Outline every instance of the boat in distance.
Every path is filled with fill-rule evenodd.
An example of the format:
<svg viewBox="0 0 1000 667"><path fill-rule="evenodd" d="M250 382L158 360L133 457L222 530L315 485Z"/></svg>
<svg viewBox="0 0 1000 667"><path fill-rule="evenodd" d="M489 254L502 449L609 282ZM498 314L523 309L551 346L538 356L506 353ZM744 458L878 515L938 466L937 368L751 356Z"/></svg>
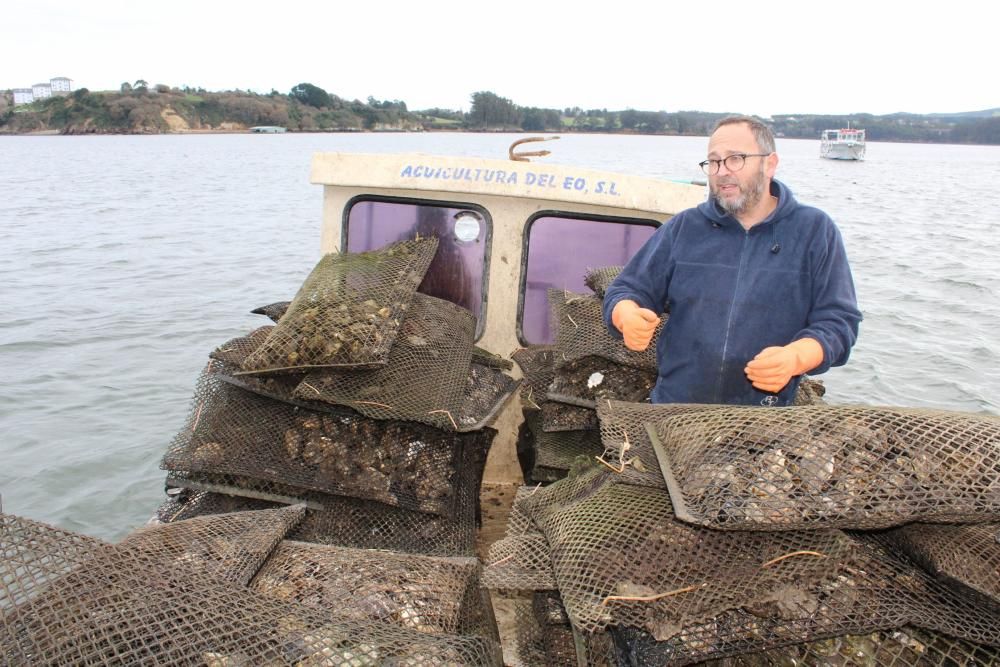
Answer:
<svg viewBox="0 0 1000 667"><path fill-rule="evenodd" d="M846 129L830 129L822 131L821 140L820 156L824 158L842 160L863 160L865 156L865 129L858 129L848 128Z"/></svg>

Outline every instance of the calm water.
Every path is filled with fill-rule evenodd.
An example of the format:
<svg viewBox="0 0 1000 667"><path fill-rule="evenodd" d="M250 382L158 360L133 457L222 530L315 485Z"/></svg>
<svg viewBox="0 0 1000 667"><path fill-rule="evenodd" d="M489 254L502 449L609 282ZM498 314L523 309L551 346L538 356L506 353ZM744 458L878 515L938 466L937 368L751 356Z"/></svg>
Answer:
<svg viewBox="0 0 1000 667"><path fill-rule="evenodd" d="M501 157L516 135L316 135L0 137L0 301L4 316L0 322L0 488L4 510L112 540L144 522L163 498L159 458L187 415L194 383L210 349L265 322L247 310L292 296L318 258L322 189L307 182L313 151L415 152ZM867 162L845 163L818 159L819 141L779 140L779 175L803 202L819 205L835 217L846 239L865 320L850 363L823 376L831 402L933 407L1000 414L1000 239L994 227L1000 220L1000 147L869 144ZM706 138L591 136L569 136L547 146L556 153L544 161L618 170L665 178L697 178Z"/></svg>

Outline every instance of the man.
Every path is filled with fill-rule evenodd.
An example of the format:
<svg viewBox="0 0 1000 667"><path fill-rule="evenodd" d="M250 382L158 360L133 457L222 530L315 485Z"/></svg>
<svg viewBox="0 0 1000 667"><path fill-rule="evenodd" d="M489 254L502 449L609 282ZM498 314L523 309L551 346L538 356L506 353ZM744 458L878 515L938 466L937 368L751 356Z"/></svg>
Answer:
<svg viewBox="0 0 1000 667"><path fill-rule="evenodd" d="M818 374L846 362L856 338L861 317L841 235L831 219L820 210L799 204L785 185L773 178L779 161L771 131L766 125L750 117L729 117L719 122L709 141L707 161L700 163L709 178L710 199L697 207L683 211L657 230L606 291L603 316L612 334L620 333L629 349L642 350L647 348L663 311L670 314L657 343L658 380L650 398L654 403L693 402L781 406L791 404L802 373Z"/></svg>

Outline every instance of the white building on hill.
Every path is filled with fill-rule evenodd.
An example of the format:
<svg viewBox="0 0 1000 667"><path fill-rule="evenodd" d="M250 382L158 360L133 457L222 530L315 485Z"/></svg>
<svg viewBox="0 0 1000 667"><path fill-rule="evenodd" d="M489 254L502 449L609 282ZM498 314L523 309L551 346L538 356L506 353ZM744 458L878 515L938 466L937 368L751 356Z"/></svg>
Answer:
<svg viewBox="0 0 1000 667"><path fill-rule="evenodd" d="M73 90L72 85L72 80L65 77L55 77L50 80L51 93L55 95L67 95Z"/></svg>
<svg viewBox="0 0 1000 667"><path fill-rule="evenodd" d="M30 104L34 99L31 88L16 88L12 90L13 96L13 102L15 106L25 104Z"/></svg>
<svg viewBox="0 0 1000 667"><path fill-rule="evenodd" d="M51 97L52 93L51 85L47 83L32 84L32 92L34 100L40 100L46 98Z"/></svg>

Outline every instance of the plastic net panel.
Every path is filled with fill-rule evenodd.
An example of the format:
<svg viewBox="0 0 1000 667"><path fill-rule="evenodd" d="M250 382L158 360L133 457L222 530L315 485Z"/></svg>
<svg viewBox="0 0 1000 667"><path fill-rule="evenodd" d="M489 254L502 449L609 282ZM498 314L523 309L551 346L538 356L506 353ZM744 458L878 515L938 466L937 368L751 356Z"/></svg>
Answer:
<svg viewBox="0 0 1000 667"><path fill-rule="evenodd" d="M623 270L623 266L609 266L588 270L584 278L584 284L594 292L602 301L606 293L607 289L613 281Z"/></svg>
<svg viewBox="0 0 1000 667"><path fill-rule="evenodd" d="M425 423L441 429L458 430L464 390L469 373L475 324L473 315L467 310L446 301L419 294L414 299L384 367L372 370L351 372L335 371L315 371L307 374L295 391L295 397L344 405L376 419L403 419Z"/></svg>
<svg viewBox="0 0 1000 667"><path fill-rule="evenodd" d="M1000 603L1000 545L997 538L1000 524L985 524L954 526L933 524L913 523L894 530L886 534L886 538L927 571L946 580L967 586Z"/></svg>
<svg viewBox="0 0 1000 667"><path fill-rule="evenodd" d="M581 407L562 402L548 401L541 405L542 429L548 432L596 430L600 427L594 408Z"/></svg>
<svg viewBox="0 0 1000 667"><path fill-rule="evenodd" d="M377 251L352 254L345 253L325 255L306 279L285 313L262 346L245 359L243 371L259 372L318 367L372 367L385 364L411 300L437 250L438 242L435 238L399 242Z"/></svg>
<svg viewBox="0 0 1000 667"><path fill-rule="evenodd" d="M715 528L773 530L808 527L880 528L917 520L940 522L978 522L996 520L1000 512L1000 417L967 413L885 408L811 406L777 409L729 408L675 416L655 422L655 435L661 446L660 458L679 518Z"/></svg>
<svg viewBox="0 0 1000 667"><path fill-rule="evenodd" d="M389 550L438 556L470 556L475 554L476 527L479 508L479 490L489 443L484 447L470 447L465 450L457 490L457 509L452 517L429 514L361 499L313 493L299 499L309 502L306 516L289 535L290 539L349 547ZM209 479L201 483L178 479L173 482L186 489L179 498L172 498L165 502L158 513L161 520L166 522L204 515L279 506L277 502L264 499L247 497L257 486L255 482L231 478ZM296 491L279 487L271 490L276 496L283 496ZM494 435L495 431L486 429L484 438ZM295 502L290 498L284 502Z"/></svg>
<svg viewBox="0 0 1000 667"><path fill-rule="evenodd" d="M658 379L655 370L644 370L625 365L595 356L586 356L569 362L556 369L553 380L547 392L547 399L590 408L595 408L595 401L606 400L616 400L638 402L647 400Z"/></svg>
<svg viewBox="0 0 1000 667"><path fill-rule="evenodd" d="M260 396L227 383L212 373L205 373L197 385L189 421L173 441L162 462L163 469L208 474L236 475L313 491L370 499L388 504L444 514L454 513L456 473L461 448L478 444L477 434L455 434L408 422L379 421L358 415L321 413Z"/></svg>
<svg viewBox="0 0 1000 667"><path fill-rule="evenodd" d="M37 523L4 515L0 527L4 552L18 557L0 559L0 654L6 664L48 664L265 665L452 664L500 664L498 645L488 638L445 634L431 635L391 624L341 618L337 609L321 610L263 597L212 575L200 566L174 561L168 563L136 546L96 544L87 549L74 537Z"/></svg>
<svg viewBox="0 0 1000 667"><path fill-rule="evenodd" d="M578 629L590 633L612 625L644 627L658 638L668 639L690 623L707 620L728 609L763 603L785 594L788 589L828 581L853 553L853 542L839 531L813 531L753 533L729 533L707 530L676 521L666 490L617 483L607 471L593 470L567 482L580 486L581 492L544 506L546 487L527 500L536 503L533 516L550 544L552 565L564 603Z"/></svg>
<svg viewBox="0 0 1000 667"><path fill-rule="evenodd" d="M290 541L284 541L250 583L250 590L265 596L324 609L337 609L346 616L356 621L383 621L431 634L451 633L464 634L474 630L481 617L477 610L464 608L470 600L482 602L477 590L478 561L474 559L446 559L384 551L355 549Z"/></svg>
<svg viewBox="0 0 1000 667"><path fill-rule="evenodd" d="M554 376L557 351L555 346L549 345L535 345L517 350L511 356L521 370L523 377L521 388L521 395L523 403L536 409L546 401L546 394Z"/></svg>
<svg viewBox="0 0 1000 667"><path fill-rule="evenodd" d="M517 492L509 517L505 537L493 543L490 547L483 572L483 586L490 589L511 590L555 590L556 586L547 540L541 532L520 508L518 501L536 492L538 488L520 487Z"/></svg>
<svg viewBox="0 0 1000 667"><path fill-rule="evenodd" d="M636 484L661 487L666 485L653 444L645 425L647 422L661 420L674 415L721 408L716 405L688 404L652 404L602 400L597 402L597 415L599 419L603 452L601 461L623 480Z"/></svg>
<svg viewBox="0 0 1000 667"><path fill-rule="evenodd" d="M533 482L551 482L565 477L579 456L592 460L603 452L599 431L569 431L547 432L541 429L540 416L533 415L525 419L531 430L533 453L532 464L528 475Z"/></svg>
<svg viewBox="0 0 1000 667"><path fill-rule="evenodd" d="M556 332L556 346L560 353L556 366L588 356L596 356L625 365L656 372L656 343L667 317L661 314L661 321L647 349L641 352L628 349L621 339L612 337L603 320L601 298L550 289L548 295L552 330Z"/></svg>
<svg viewBox="0 0 1000 667"><path fill-rule="evenodd" d="M239 366L244 358L259 346L264 336L253 331L249 336L236 338L222 345L210 355L215 361L205 372L216 372L222 380L261 395L322 412L337 414L354 413L350 408L318 400L312 400L306 397L316 392L305 390L301 393L305 398L297 396L295 391L302 379L302 374L283 374L251 375L239 374ZM462 389L461 406L454 416L459 432L479 430L492 421L506 402L518 388L519 382L504 373L504 360L484 352L478 355L474 354Z"/></svg>
<svg viewBox="0 0 1000 667"><path fill-rule="evenodd" d="M706 667L789 667L799 665L864 665L868 667L968 667L1000 664L1000 649L952 638L944 634L908 627L862 634L842 636L744 655L697 663ZM641 667L664 664L663 659L671 660L669 664L691 664L684 661L667 658L648 637L641 638L634 629L612 631L625 656L623 663Z"/></svg>
<svg viewBox="0 0 1000 667"><path fill-rule="evenodd" d="M150 526L131 533L122 541L120 545L139 550L147 557L156 557L166 564L176 563L201 569L217 578L242 585L248 583L275 547L304 516L305 508L301 506L196 518L178 523Z"/></svg>

